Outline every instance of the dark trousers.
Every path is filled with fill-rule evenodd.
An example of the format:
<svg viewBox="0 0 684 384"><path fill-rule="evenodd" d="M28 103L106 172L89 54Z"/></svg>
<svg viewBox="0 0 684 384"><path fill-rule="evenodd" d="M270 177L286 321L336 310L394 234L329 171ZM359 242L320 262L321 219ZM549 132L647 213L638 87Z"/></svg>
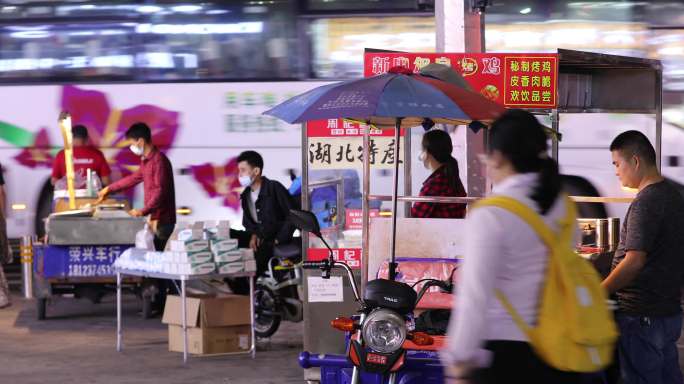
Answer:
<svg viewBox="0 0 684 384"><path fill-rule="evenodd" d="M249 295L249 279L245 277L241 277L239 278L225 278L224 280L228 285L234 294L243 295ZM238 244L239 248L248 248L249 246L251 235L245 231L231 229L230 234L231 238L238 240Z"/></svg>
<svg viewBox="0 0 684 384"><path fill-rule="evenodd" d="M263 275L268 269L268 264L271 258L273 257L274 245L272 242L263 242L259 247L255 253L255 257L257 266L257 276Z"/></svg>
<svg viewBox="0 0 684 384"><path fill-rule="evenodd" d="M480 384L525 383L556 384L573 384L582 382L579 374L560 371L549 366L536 356L528 343L516 341L488 341L485 348L492 352L492 361L489 367L474 372L473 383Z"/></svg>
<svg viewBox="0 0 684 384"><path fill-rule="evenodd" d="M156 251L163 252L165 248L167 243L171 236L175 227L175 224L158 224L156 232L154 236L154 245Z"/></svg>
<svg viewBox="0 0 684 384"><path fill-rule="evenodd" d="M263 242L254 254L257 265L257 276L262 275L268 268L268 263L273 254L273 242ZM248 232L230 229L231 238L238 239L239 248L248 248L250 243L251 236Z"/></svg>
<svg viewBox="0 0 684 384"><path fill-rule="evenodd" d="M618 346L621 375L624 384L681 384L683 381L678 359L677 341L680 337L682 326L682 314L664 317L656 317L634 316L623 314L617 314L616 319L621 334Z"/></svg>
<svg viewBox="0 0 684 384"><path fill-rule="evenodd" d="M174 285L172 281L163 279L149 279L150 283L156 285L158 291L153 300L153 306L155 310L163 312L167 294L167 292L177 293ZM155 250L162 253L165 249L166 245L172 234L176 224L160 224L157 225L157 230L154 236L154 242Z"/></svg>

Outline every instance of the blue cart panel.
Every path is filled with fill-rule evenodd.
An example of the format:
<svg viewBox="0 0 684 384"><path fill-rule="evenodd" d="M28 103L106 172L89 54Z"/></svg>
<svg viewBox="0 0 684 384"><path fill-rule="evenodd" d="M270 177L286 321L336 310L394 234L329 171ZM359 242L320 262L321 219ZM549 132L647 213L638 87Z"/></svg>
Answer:
<svg viewBox="0 0 684 384"><path fill-rule="evenodd" d="M114 262L122 252L133 246L131 245L67 246L49 246L34 246L34 270L37 276L47 279L50 278L60 278L64 279L73 278L115 277L113 266Z"/></svg>
<svg viewBox="0 0 684 384"><path fill-rule="evenodd" d="M444 376L443 369L437 352L425 351L414 351L408 350L404 367L397 374L397 383L406 384L440 384L444 382ZM339 355L321 355L302 352L299 357L300 366L304 368L321 367L321 384L347 384L351 382L353 367L347 356ZM376 374L362 373L360 379L363 384L385 384L389 382L387 376Z"/></svg>

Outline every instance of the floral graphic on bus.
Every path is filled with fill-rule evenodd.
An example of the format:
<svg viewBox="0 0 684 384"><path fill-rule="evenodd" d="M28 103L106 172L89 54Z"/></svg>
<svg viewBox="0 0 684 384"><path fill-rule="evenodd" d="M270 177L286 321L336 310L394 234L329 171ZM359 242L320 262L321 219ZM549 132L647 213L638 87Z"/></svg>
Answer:
<svg viewBox="0 0 684 384"><path fill-rule="evenodd" d="M136 122L145 122L151 129L154 144L163 151L168 150L172 145L178 129L179 113L148 104L142 104L123 110L111 107L104 92L80 89L74 86L64 86L62 93L61 109L71 113L73 124L82 124L88 128L91 140L94 145L105 150L105 154L109 162L125 174L129 172L133 166L139 165L140 159L127 148L124 135L127 129Z"/></svg>
<svg viewBox="0 0 684 384"><path fill-rule="evenodd" d="M53 151L50 144L48 133L46 128L41 128L38 133L34 137L30 147L26 148L14 158L21 164L30 168L47 167L52 167L53 159L54 161Z"/></svg>
<svg viewBox="0 0 684 384"><path fill-rule="evenodd" d="M226 164L217 166L211 163L207 163L190 167L193 177L202 187L210 198L218 197L222 197L224 206L237 210L240 208L240 195L238 191L240 187L238 177L237 158L230 158Z"/></svg>
<svg viewBox="0 0 684 384"><path fill-rule="evenodd" d="M118 109L111 105L105 93L100 91L83 89L75 86L63 86L59 108L72 114L72 125L82 124L88 128L91 143L102 150L112 169L112 179L116 180L133 172L139 165L140 159L129 150L124 136L127 129L136 122L145 122L151 128L154 144L164 152L172 148L178 132L180 113L149 104L140 104L127 109ZM20 164L29 168L51 168L56 154L62 147L61 139L51 143L47 128L43 127L35 135L27 129L4 122L0 122L0 139L24 149L13 158ZM192 166L191 171L194 180L199 183L210 197L223 197L222 205L236 210L240 208L239 186L237 164L236 158L231 158L224 166L208 163ZM55 127L56 137L60 137Z"/></svg>
<svg viewBox="0 0 684 384"><path fill-rule="evenodd" d="M168 150L172 145L178 129L179 113L148 104L142 104L123 110L112 107L109 102L105 93L99 91L82 89L74 86L63 86L62 91L60 109L71 113L73 125L81 124L88 128L90 140L93 145L102 149L111 166L115 179L131 173L139 164L140 160L127 148L124 135L127 129L136 122L146 122L152 130L154 144L163 151ZM42 128L34 137L31 145L25 147L15 158L18 163L30 168L46 167L50 168L54 159L54 154L61 146L61 142L51 143L46 128Z"/></svg>

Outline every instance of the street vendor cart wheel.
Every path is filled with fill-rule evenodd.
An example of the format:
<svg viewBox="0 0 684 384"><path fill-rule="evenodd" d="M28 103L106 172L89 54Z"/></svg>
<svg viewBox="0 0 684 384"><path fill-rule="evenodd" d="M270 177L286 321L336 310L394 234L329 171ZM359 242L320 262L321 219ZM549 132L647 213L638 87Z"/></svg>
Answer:
<svg viewBox="0 0 684 384"><path fill-rule="evenodd" d="M45 320L46 318L47 303L47 299L45 298L38 298L36 301L37 319L40 320Z"/></svg>
<svg viewBox="0 0 684 384"><path fill-rule="evenodd" d="M257 284L255 290L255 298L254 302L255 320L254 331L256 336L260 338L269 338L278 330L281 320L278 303L275 295L271 289L266 286L261 284Z"/></svg>

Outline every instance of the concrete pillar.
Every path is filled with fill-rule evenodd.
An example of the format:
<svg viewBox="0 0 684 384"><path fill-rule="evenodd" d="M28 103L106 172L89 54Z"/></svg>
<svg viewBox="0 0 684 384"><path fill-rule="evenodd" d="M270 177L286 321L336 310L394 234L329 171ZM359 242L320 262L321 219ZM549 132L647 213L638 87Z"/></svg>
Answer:
<svg viewBox="0 0 684 384"><path fill-rule="evenodd" d="M485 51L484 30L484 14L477 10L473 11L472 7L474 2L470 0L435 0L436 48L438 52L470 52L477 53ZM466 163L467 177L465 181L468 195L473 197L484 196L489 190L485 169L477 159L477 155L484 152L486 148L486 130L483 129L476 133L467 128L466 137Z"/></svg>

